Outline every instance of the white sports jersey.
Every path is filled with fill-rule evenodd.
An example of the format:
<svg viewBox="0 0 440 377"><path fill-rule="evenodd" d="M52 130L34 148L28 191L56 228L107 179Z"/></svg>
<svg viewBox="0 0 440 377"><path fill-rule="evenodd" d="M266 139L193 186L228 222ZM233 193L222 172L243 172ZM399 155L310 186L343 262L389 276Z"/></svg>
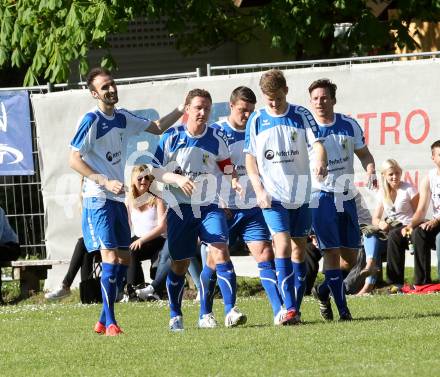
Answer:
<svg viewBox="0 0 440 377"><path fill-rule="evenodd" d="M233 209L241 209L252 208L257 205L254 191L251 183L247 176L245 164L245 153L243 153L245 141L245 129L242 130L234 128L229 121L225 121L216 123L211 126L217 127L223 131L227 138L231 161L234 166L244 191L242 199L231 186L222 185L222 197L224 197L227 203L227 207ZM223 196L223 189L225 193Z"/></svg>
<svg viewBox="0 0 440 377"><path fill-rule="evenodd" d="M167 186L172 197L167 197L166 191L163 198L172 206L177 203L195 204L200 205L217 204L221 185L224 177L224 173L220 168L218 163L230 161L230 157L226 137L222 130L207 125L202 135L193 136L187 130L186 125L182 124L171 128L163 134L159 142L155 155L154 165L161 166L169 171L186 176L196 182L196 188L191 197L186 196L180 188L172 185ZM230 176L225 180L228 180L230 186Z"/></svg>
<svg viewBox="0 0 440 377"><path fill-rule="evenodd" d="M435 168L429 171L429 181L431 193L431 200L433 211L433 218L440 218L440 176L437 172L437 168Z"/></svg>
<svg viewBox="0 0 440 377"><path fill-rule="evenodd" d="M128 137L146 129L152 124L150 120L136 116L124 109L115 109L113 115L109 116L104 114L97 106L93 111L89 112L79 121L76 133L70 144L71 148L80 152L83 160L94 170L100 174L105 175L109 179L124 182L124 170L125 166L127 141ZM85 178L83 186L83 197L105 197L109 199L120 201L124 201L124 194L115 195L93 181Z"/></svg>
<svg viewBox="0 0 440 377"><path fill-rule="evenodd" d="M304 107L289 104L286 113L279 115L271 115L266 108L260 109L252 114L247 123L245 145L244 152L251 154L255 157L264 188L271 197L293 208L297 208L310 200L310 189L311 185L309 164L308 147L318 140L316 133L316 124L310 112Z"/></svg>
<svg viewBox="0 0 440 377"><path fill-rule="evenodd" d="M320 182L312 176L313 190L340 193L351 191L354 195L354 151L365 147L365 140L361 128L354 119L335 112L335 117L333 123L329 124L321 124L317 122L318 137L323 141L327 153L328 161L328 175L324 181ZM310 147L310 154L311 164L313 164L315 156L313 149Z"/></svg>

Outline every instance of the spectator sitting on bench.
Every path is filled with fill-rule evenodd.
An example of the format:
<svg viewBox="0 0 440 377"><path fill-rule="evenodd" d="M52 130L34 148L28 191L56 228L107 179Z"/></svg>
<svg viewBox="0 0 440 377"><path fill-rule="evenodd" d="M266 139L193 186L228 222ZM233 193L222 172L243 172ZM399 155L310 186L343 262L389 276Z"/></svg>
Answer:
<svg viewBox="0 0 440 377"><path fill-rule="evenodd" d="M18 237L10 225L3 209L0 206L0 262L11 261L17 260L20 255L20 247L18 241ZM1 278L1 272L0 275L0 303L4 303L1 294L1 287L2 283Z"/></svg>
<svg viewBox="0 0 440 377"><path fill-rule="evenodd" d="M70 295L70 288L77 273L81 268L81 281L85 281L91 276L93 269L93 258L99 258L96 260L101 260L99 252L88 253L85 247L83 238L81 236L77 242L70 262L68 270L62 282L62 286L55 290L45 294L45 298L49 300L56 300Z"/></svg>

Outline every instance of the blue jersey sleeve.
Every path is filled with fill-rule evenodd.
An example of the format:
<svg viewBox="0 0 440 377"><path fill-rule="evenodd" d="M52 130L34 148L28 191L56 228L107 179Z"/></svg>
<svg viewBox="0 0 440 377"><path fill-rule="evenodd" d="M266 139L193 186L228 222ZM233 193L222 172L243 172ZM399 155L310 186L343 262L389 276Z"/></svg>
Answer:
<svg viewBox="0 0 440 377"><path fill-rule="evenodd" d="M78 125L77 130L70 144L73 149L79 151L81 155L86 154L88 150L92 147L94 141L93 132L93 126L96 122L98 118L97 114L93 113L87 113L81 120Z"/></svg>

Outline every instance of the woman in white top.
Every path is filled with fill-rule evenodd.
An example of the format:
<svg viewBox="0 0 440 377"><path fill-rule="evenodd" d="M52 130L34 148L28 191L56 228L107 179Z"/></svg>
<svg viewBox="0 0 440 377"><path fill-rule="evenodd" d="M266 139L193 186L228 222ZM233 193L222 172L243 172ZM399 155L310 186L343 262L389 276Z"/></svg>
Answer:
<svg viewBox="0 0 440 377"><path fill-rule="evenodd" d="M381 173L382 185L380 192L380 200L373 216L373 225L377 226L384 232L388 233L387 248L387 273L388 283L395 285L400 288L404 283L405 251L408 247L408 237L402 235L401 229L406 225L410 224L418 205L419 195L416 188L409 183L401 180L402 174L402 170L396 160L388 159L382 165Z"/></svg>
<svg viewBox="0 0 440 377"><path fill-rule="evenodd" d="M163 201L149 191L152 182L154 177L149 174L150 172L147 164L133 167L131 178L130 192L128 196L127 205L131 229L134 234L130 247L131 255L131 262L128 269L127 278L127 288L129 292L134 291L133 287L145 282L144 276L141 264L143 260L150 259L152 262L158 258L159 253L163 247L165 242L164 234L166 233L166 226L165 205Z"/></svg>

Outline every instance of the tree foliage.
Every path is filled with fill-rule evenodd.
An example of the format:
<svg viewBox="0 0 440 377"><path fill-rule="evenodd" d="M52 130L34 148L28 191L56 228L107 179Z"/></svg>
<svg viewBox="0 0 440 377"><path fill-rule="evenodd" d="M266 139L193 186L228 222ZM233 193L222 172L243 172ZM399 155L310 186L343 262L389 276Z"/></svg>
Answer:
<svg viewBox="0 0 440 377"><path fill-rule="evenodd" d="M213 49L227 42L244 43L255 38L258 30L264 29L272 38L272 46L280 49L291 59L320 58L365 54L372 50L385 51L396 44L414 49L415 42L409 32L409 22L416 20L433 21L438 19L440 12L440 0L395 0L392 5L398 10L398 17L391 20L383 20L372 15L364 0L273 0L265 6L243 9L236 8L230 0L22 0L0 0L0 68L11 67L28 67L24 81L26 86L35 83L37 77L43 77L52 83L67 81L72 64L77 64L81 73L85 74L89 68L87 57L90 49L110 49L107 40L110 35L126 30L128 24L135 19L163 20L171 38L175 39L177 47L187 55L208 49ZM115 64L109 52L101 61L101 65L112 68ZM335 34L335 24L348 23L346 28Z"/></svg>

